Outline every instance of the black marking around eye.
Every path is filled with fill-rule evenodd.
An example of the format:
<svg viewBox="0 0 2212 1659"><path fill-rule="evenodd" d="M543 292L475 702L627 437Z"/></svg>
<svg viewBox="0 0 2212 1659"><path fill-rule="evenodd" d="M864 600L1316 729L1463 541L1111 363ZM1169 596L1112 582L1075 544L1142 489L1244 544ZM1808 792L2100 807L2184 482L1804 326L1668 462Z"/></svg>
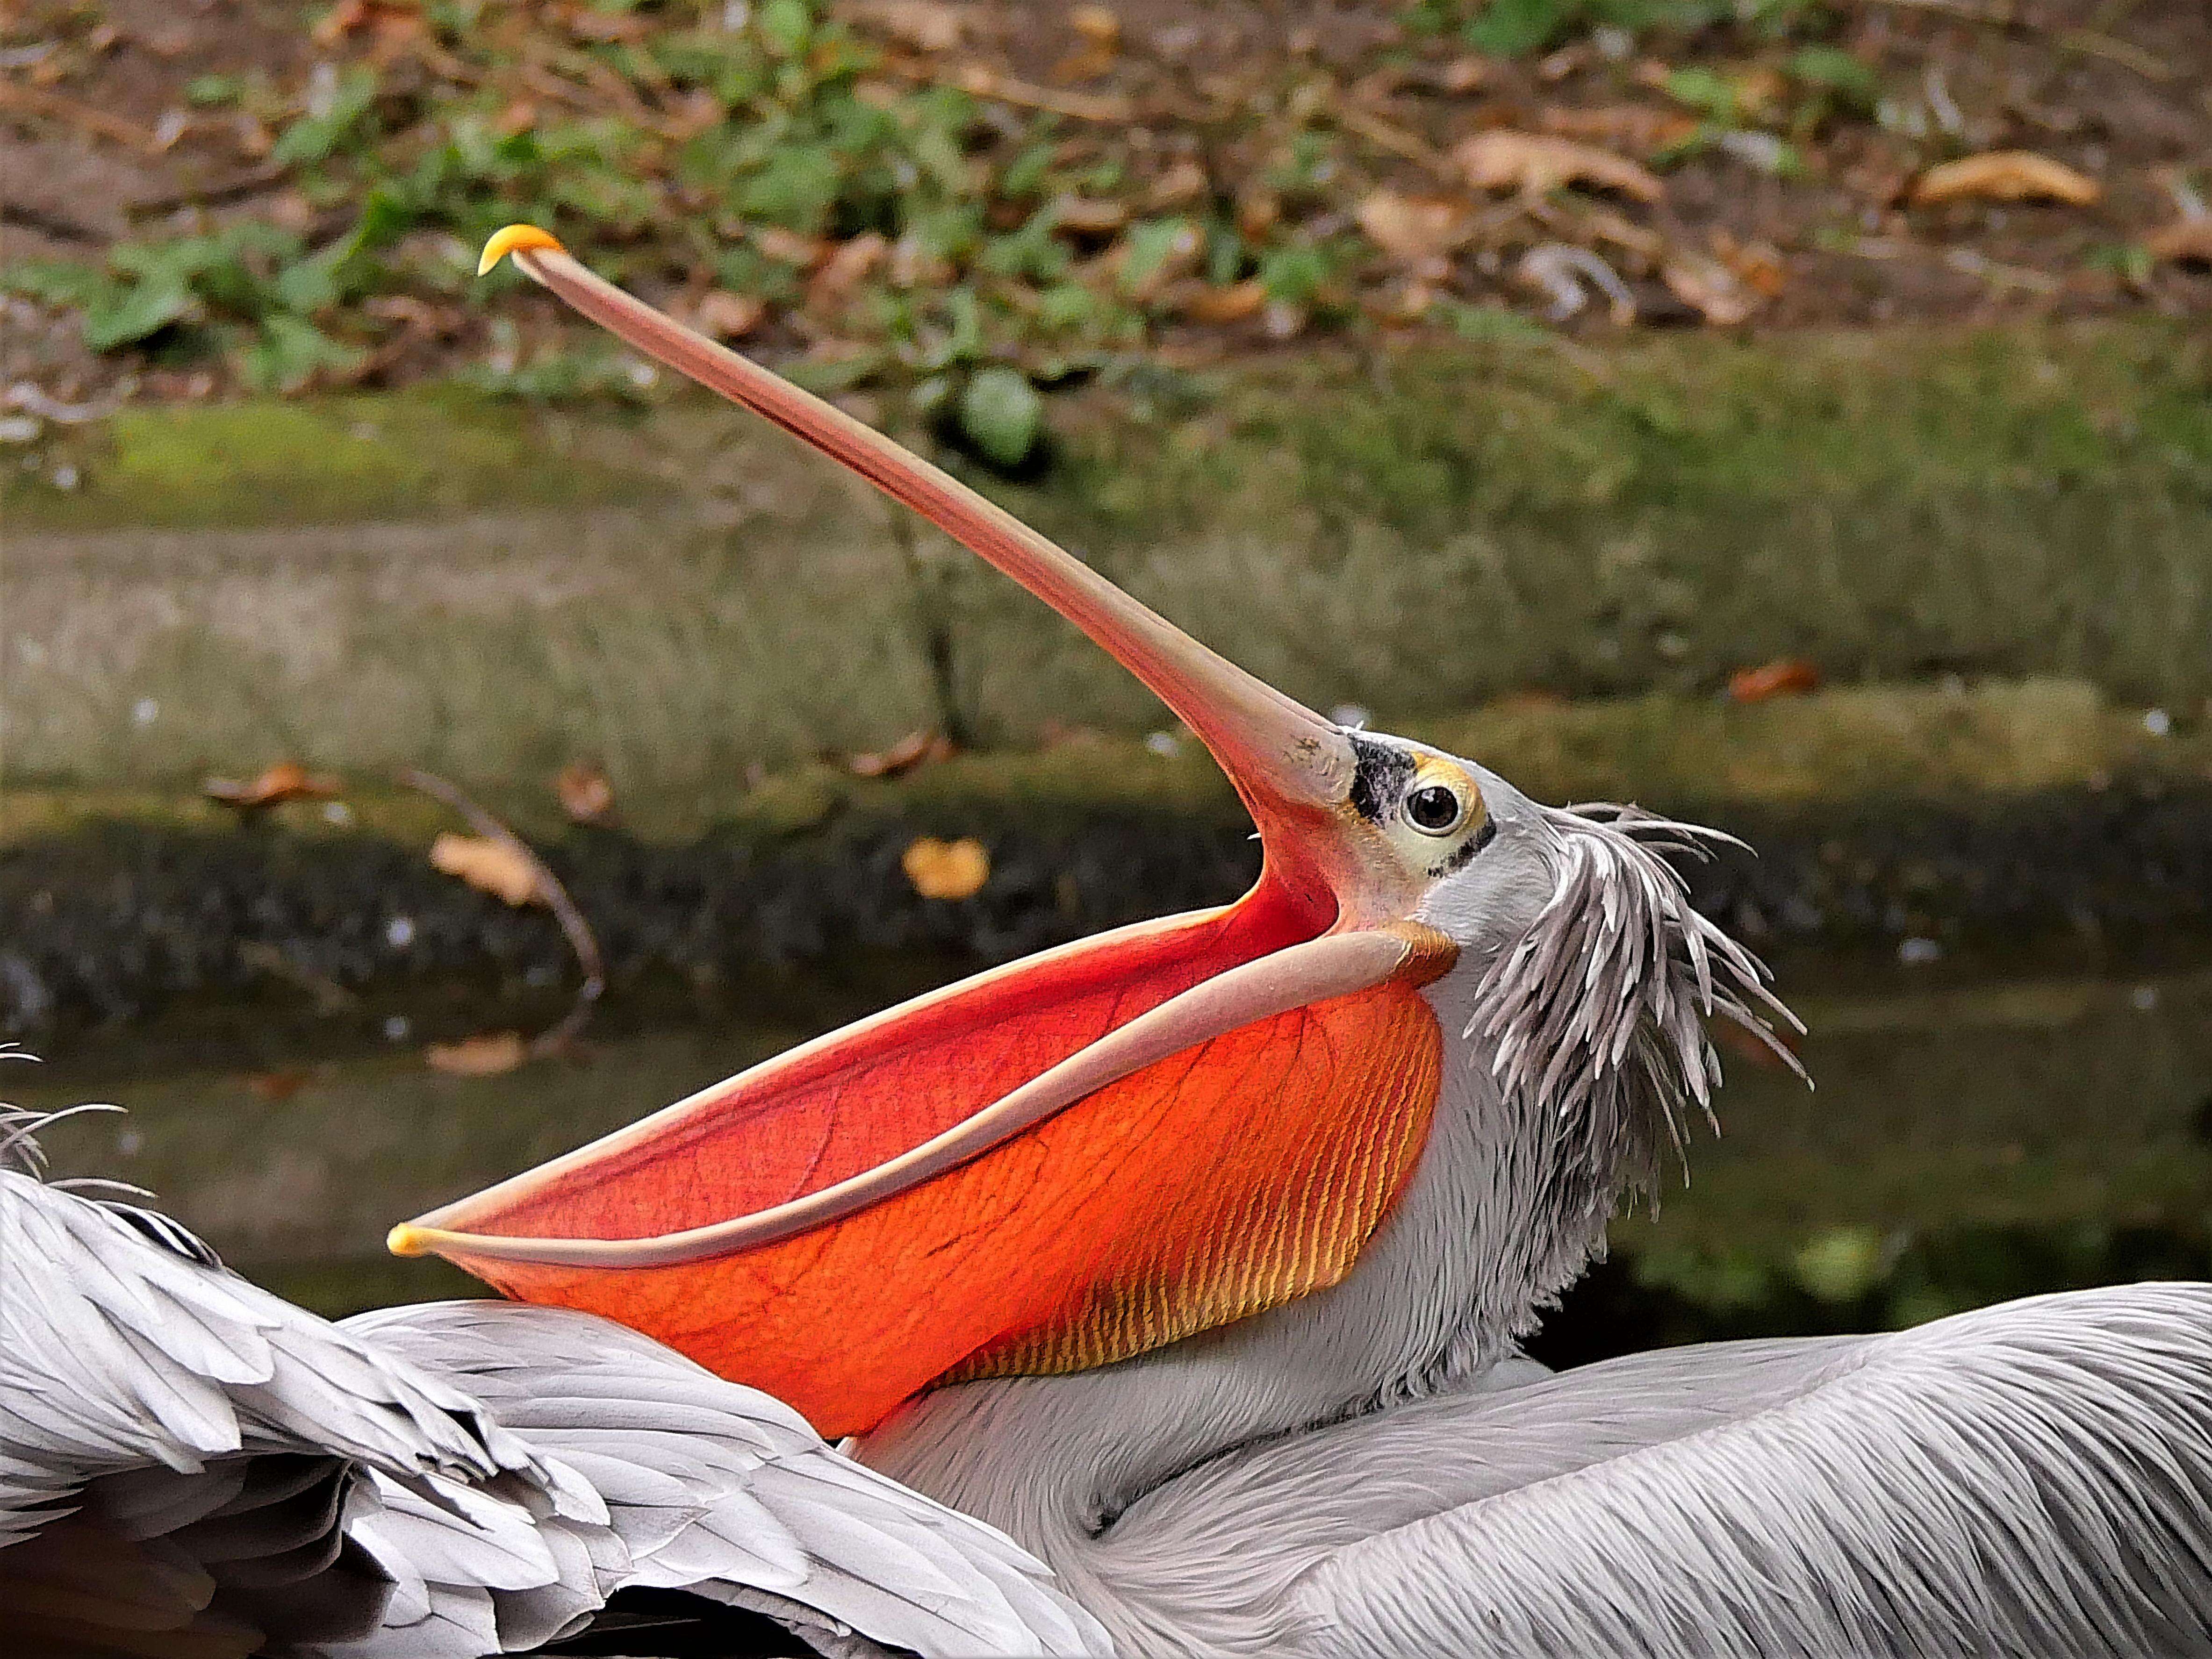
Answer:
<svg viewBox="0 0 2212 1659"><path fill-rule="evenodd" d="M1350 804L1364 818L1379 823L1386 813L1395 808L1417 767L1414 757L1400 749L1352 734L1349 734L1356 756L1355 775L1349 794Z"/></svg>
<svg viewBox="0 0 2212 1659"><path fill-rule="evenodd" d="M1430 869L1428 874L1432 878L1442 877L1462 869L1496 837L1497 826L1494 820L1486 820L1480 828L1445 860Z"/></svg>

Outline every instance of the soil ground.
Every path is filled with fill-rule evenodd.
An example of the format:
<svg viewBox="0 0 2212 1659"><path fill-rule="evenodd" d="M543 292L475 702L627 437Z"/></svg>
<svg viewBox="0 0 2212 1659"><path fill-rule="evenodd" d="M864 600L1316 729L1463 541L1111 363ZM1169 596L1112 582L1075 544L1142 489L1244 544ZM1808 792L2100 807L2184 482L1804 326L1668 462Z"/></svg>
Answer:
<svg viewBox="0 0 2212 1659"><path fill-rule="evenodd" d="M1423 0L1409 5L1127 0L1116 8L860 0L835 5L534 3L492 9L375 0L310 8L274 0L14 0L0 15L0 214L10 270L58 262L106 270L89 300L76 279L15 279L8 352L32 413L119 396L204 397L244 378L288 386L392 384L468 366L535 392L621 391L620 378L569 360L573 337L550 306L472 282L472 245L501 218L535 213L627 280L830 384L904 383L1005 359L1042 384L1150 359L1188 366L1324 335L1541 328L1601 340L1627 326L1775 329L2140 312L2199 318L2212 311L2212 228L2202 197L2212 158L2212 11L2191 0L1767 0L1758 5L1582 0ZM275 232L185 272L161 250L245 225ZM1967 157L2025 154L2059 179L2004 167L1952 194L1934 170ZM1544 162L1480 160L1483 141L1516 136L1555 147ZM321 282L284 288L283 269L322 257ZM122 342L96 354L79 334L85 316ZM495 327L486 294L523 326Z"/></svg>

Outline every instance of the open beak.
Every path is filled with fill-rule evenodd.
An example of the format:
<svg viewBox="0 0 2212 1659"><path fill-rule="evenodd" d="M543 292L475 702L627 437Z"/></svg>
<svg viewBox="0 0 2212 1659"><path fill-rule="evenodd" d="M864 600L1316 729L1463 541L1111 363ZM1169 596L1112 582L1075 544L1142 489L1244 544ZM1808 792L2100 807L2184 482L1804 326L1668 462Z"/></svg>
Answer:
<svg viewBox="0 0 2212 1659"><path fill-rule="evenodd" d="M607 1313L799 1407L826 1433L861 1431L917 1389L951 1377L1094 1366L1257 1311L1339 1281L1412 1172L1436 1100L1439 1034L1418 988L1450 966L1450 943L1407 917L1410 893L1350 802L1357 756L1341 730L1209 650L971 489L842 412L603 282L534 227L510 227L486 245L483 268L510 253L525 273L642 352L775 421L916 511L1042 598L1134 673L1199 736L1233 781L1261 829L1267 863L1259 886L1234 906L1122 929L980 976L802 1046L565 1157L392 1230L395 1252L444 1254L511 1294Z"/></svg>

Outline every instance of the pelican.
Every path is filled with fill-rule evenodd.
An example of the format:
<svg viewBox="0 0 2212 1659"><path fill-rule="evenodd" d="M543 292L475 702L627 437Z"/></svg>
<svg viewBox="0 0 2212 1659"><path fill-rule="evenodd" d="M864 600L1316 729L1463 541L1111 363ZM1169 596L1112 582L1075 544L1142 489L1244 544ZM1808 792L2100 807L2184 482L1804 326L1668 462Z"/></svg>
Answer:
<svg viewBox="0 0 2212 1659"><path fill-rule="evenodd" d="M1768 1035L1788 1017L1756 960L1697 913L1663 854L1707 833L1628 809L1540 806L1480 766L1417 742L1334 724L1227 663L946 474L595 276L542 230L510 227L486 246L643 352L770 419L913 508L1049 603L1149 685L1209 748L1251 812L1266 852L1258 885L1234 905L1123 929L978 976L805 1044L599 1141L394 1228L392 1250L453 1259L517 1302L378 1316L360 1341L496 1320L517 1390L557 1392L568 1346L637 1332L635 1354L781 1402L897 1492L988 1529L932 1535L1019 1580L1031 1650L1108 1640L1122 1655L2131 1653L2212 1650L2212 1285L2148 1285L2026 1300L1881 1336L1708 1345L1546 1374L1517 1346L1596 1252L1623 1197L1648 1183L1718 1081L1709 1018ZM955 1632L909 1641L828 1609L848 1637L946 1652L992 1650ZM823 1608L755 1584L740 1602L818 1628Z"/></svg>

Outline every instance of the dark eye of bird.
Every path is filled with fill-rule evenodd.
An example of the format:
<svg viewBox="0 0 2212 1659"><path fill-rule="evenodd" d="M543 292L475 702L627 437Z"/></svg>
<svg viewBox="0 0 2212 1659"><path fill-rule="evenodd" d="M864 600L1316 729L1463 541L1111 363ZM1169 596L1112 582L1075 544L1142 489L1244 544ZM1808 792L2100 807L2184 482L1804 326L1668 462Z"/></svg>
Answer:
<svg viewBox="0 0 2212 1659"><path fill-rule="evenodd" d="M1459 823L1463 810L1458 796L1446 786L1431 784L1412 791L1405 799L1403 810L1407 820L1424 833L1439 835L1449 832Z"/></svg>

